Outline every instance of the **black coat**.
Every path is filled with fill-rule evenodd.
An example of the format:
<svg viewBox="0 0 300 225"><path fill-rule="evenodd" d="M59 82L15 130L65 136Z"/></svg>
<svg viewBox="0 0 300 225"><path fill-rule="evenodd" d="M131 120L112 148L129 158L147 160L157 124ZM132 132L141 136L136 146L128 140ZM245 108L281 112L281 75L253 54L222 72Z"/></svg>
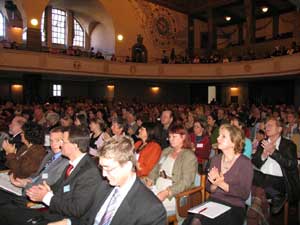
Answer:
<svg viewBox="0 0 300 225"><path fill-rule="evenodd" d="M300 191L300 187L298 167L297 154L297 149L295 144L291 141L282 137L280 142L278 152L276 149L270 157L276 161L277 161L281 168L283 173L284 178L289 201L293 202L299 200ZM252 161L257 168L261 168L261 167L266 161L261 159L261 155L263 152L263 148L260 143L256 152L253 156Z"/></svg>

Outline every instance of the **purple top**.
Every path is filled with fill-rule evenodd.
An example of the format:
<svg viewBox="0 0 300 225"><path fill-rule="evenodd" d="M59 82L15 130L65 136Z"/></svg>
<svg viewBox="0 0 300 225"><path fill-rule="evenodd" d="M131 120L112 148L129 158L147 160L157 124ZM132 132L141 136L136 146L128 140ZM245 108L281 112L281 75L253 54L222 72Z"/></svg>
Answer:
<svg viewBox="0 0 300 225"><path fill-rule="evenodd" d="M248 158L241 154L236 160L232 166L224 175L224 180L229 186L229 192L225 192L225 191L218 187L215 192L211 192L211 197L228 203L231 205L241 207L245 207L245 202L249 196L251 190L253 175L253 167L251 162ZM210 165L210 169L215 166L220 172L221 168L221 164L222 154L219 154L212 158ZM206 185L206 189L210 192L211 182L207 179Z"/></svg>

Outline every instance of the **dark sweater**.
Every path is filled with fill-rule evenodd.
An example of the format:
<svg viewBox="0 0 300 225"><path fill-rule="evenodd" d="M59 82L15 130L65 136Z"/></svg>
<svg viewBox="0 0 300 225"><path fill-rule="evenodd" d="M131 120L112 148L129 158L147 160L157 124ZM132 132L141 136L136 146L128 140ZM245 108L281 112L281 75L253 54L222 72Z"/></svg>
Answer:
<svg viewBox="0 0 300 225"><path fill-rule="evenodd" d="M231 205L241 207L245 207L245 202L249 196L251 189L252 182L253 176L253 167L251 162L248 158L241 154L238 159L234 163L230 169L224 174L224 180L229 186L229 192L226 192L220 188L217 188L216 191L211 193L211 198L218 199ZM210 169L215 166L220 172L221 168L221 164L222 154L217 155L211 160ZM209 192L211 184L207 179L206 188Z"/></svg>

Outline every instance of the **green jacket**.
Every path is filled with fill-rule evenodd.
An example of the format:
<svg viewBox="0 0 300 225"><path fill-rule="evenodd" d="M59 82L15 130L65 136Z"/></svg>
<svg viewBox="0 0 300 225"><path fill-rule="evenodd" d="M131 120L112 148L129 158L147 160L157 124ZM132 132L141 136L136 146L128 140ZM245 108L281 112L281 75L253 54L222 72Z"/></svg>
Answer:
<svg viewBox="0 0 300 225"><path fill-rule="evenodd" d="M195 155L193 151L188 149L183 149L183 150L177 157L174 163L172 174L172 186L169 187L173 195L168 197L171 198L177 194L190 188L193 187L194 182L197 171L197 160ZM162 154L159 161L153 169L149 175L149 178L155 182L153 183L156 183L156 179L159 177L159 173L161 165L164 160L171 152L172 154L173 148L171 147L167 147L167 148L163 150Z"/></svg>

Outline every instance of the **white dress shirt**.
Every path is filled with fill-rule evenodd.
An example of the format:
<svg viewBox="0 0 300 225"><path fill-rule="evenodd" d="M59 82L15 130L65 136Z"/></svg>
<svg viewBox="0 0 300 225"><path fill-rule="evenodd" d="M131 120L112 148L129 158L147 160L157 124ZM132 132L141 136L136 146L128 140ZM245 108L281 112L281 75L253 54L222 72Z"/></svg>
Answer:
<svg viewBox="0 0 300 225"><path fill-rule="evenodd" d="M267 159L265 163L262 166L260 170L261 172L265 174L279 177L283 177L282 169L281 168L278 162L272 158L271 157L267 157ZM275 151L278 151L281 139L281 137L280 137L276 140L275 145ZM268 139L268 142L270 142L270 139Z"/></svg>

